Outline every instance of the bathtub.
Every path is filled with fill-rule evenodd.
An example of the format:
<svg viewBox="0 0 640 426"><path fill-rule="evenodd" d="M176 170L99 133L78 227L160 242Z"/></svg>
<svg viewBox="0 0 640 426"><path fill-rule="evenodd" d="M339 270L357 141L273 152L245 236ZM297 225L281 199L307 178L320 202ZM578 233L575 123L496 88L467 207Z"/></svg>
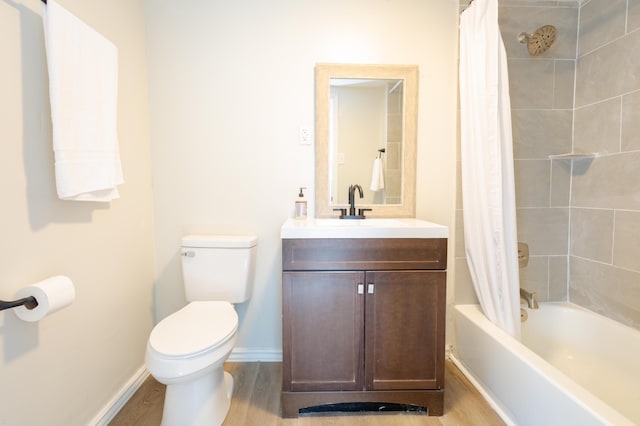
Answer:
<svg viewBox="0 0 640 426"><path fill-rule="evenodd" d="M640 425L640 332L570 303L543 303L538 310L527 309L528 319L522 325L522 344L487 320L478 305L456 305L454 314L456 342L451 359L475 385L507 423L520 426L531 425Z"/></svg>

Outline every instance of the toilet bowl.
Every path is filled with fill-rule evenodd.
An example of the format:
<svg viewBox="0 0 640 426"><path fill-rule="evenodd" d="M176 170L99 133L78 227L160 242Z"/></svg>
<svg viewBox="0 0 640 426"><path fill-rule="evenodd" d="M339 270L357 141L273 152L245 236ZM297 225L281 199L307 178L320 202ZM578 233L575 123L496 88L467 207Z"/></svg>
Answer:
<svg viewBox="0 0 640 426"><path fill-rule="evenodd" d="M252 293L257 237L250 235L190 235L183 237L180 252L185 293L188 305L162 320L154 327L148 340L145 361L149 372L160 382L167 385L162 420L162 426L218 426L222 424L229 409L233 386L233 378L223 370L223 364L230 354L236 341L238 326L238 317L233 304L248 302Z"/></svg>
<svg viewBox="0 0 640 426"><path fill-rule="evenodd" d="M234 308L229 302L219 301L196 301L190 303L180 310L164 319L154 328L148 341L145 362L150 373L161 383L167 385L162 422L162 426L213 425L221 425L229 409L233 385L233 378L223 370L223 364L233 349L236 340L238 325L238 317Z"/></svg>

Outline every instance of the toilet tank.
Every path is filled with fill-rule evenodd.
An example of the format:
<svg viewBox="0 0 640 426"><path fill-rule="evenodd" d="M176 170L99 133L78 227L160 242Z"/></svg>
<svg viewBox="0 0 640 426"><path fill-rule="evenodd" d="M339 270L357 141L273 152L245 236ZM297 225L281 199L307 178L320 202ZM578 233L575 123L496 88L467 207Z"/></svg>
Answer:
<svg viewBox="0 0 640 426"><path fill-rule="evenodd" d="M255 267L255 256L257 248L257 236L199 235L190 235L182 238L181 257L184 286L187 301L227 301L231 303L243 303L251 297L253 286Z"/></svg>

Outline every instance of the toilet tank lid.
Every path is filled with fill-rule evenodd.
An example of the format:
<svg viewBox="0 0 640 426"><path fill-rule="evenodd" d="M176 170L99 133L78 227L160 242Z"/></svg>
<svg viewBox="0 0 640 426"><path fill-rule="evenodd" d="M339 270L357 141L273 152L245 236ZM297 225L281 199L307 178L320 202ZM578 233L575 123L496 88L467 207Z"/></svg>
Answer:
<svg viewBox="0 0 640 426"><path fill-rule="evenodd" d="M200 235L187 235L182 238L182 247L203 248L245 248L252 247L257 245L257 237L252 235L219 235L204 234Z"/></svg>

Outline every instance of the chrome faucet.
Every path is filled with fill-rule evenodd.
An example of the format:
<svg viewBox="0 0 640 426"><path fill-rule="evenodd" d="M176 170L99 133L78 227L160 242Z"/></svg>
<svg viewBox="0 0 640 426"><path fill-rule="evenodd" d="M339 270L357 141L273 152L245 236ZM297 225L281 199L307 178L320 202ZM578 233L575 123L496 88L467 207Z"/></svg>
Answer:
<svg viewBox="0 0 640 426"><path fill-rule="evenodd" d="M524 299L526 301L528 308L533 309L538 309L539 307L536 296L536 292L529 292L521 288L520 289L520 299Z"/></svg>
<svg viewBox="0 0 640 426"><path fill-rule="evenodd" d="M350 207L349 212L349 216L356 216L355 201L355 190L358 189L360 198L363 198L363 191L360 185L358 184L354 184L356 185L351 185L349 186L348 195L348 200Z"/></svg>
<svg viewBox="0 0 640 426"><path fill-rule="evenodd" d="M346 208L334 208L333 211L340 211L340 219L365 219L364 212L373 210L369 208L357 208L358 212L356 215L355 200L355 191L358 190L360 198L364 197L363 191L361 186L357 184L349 186L348 193L349 210L348 214Z"/></svg>

